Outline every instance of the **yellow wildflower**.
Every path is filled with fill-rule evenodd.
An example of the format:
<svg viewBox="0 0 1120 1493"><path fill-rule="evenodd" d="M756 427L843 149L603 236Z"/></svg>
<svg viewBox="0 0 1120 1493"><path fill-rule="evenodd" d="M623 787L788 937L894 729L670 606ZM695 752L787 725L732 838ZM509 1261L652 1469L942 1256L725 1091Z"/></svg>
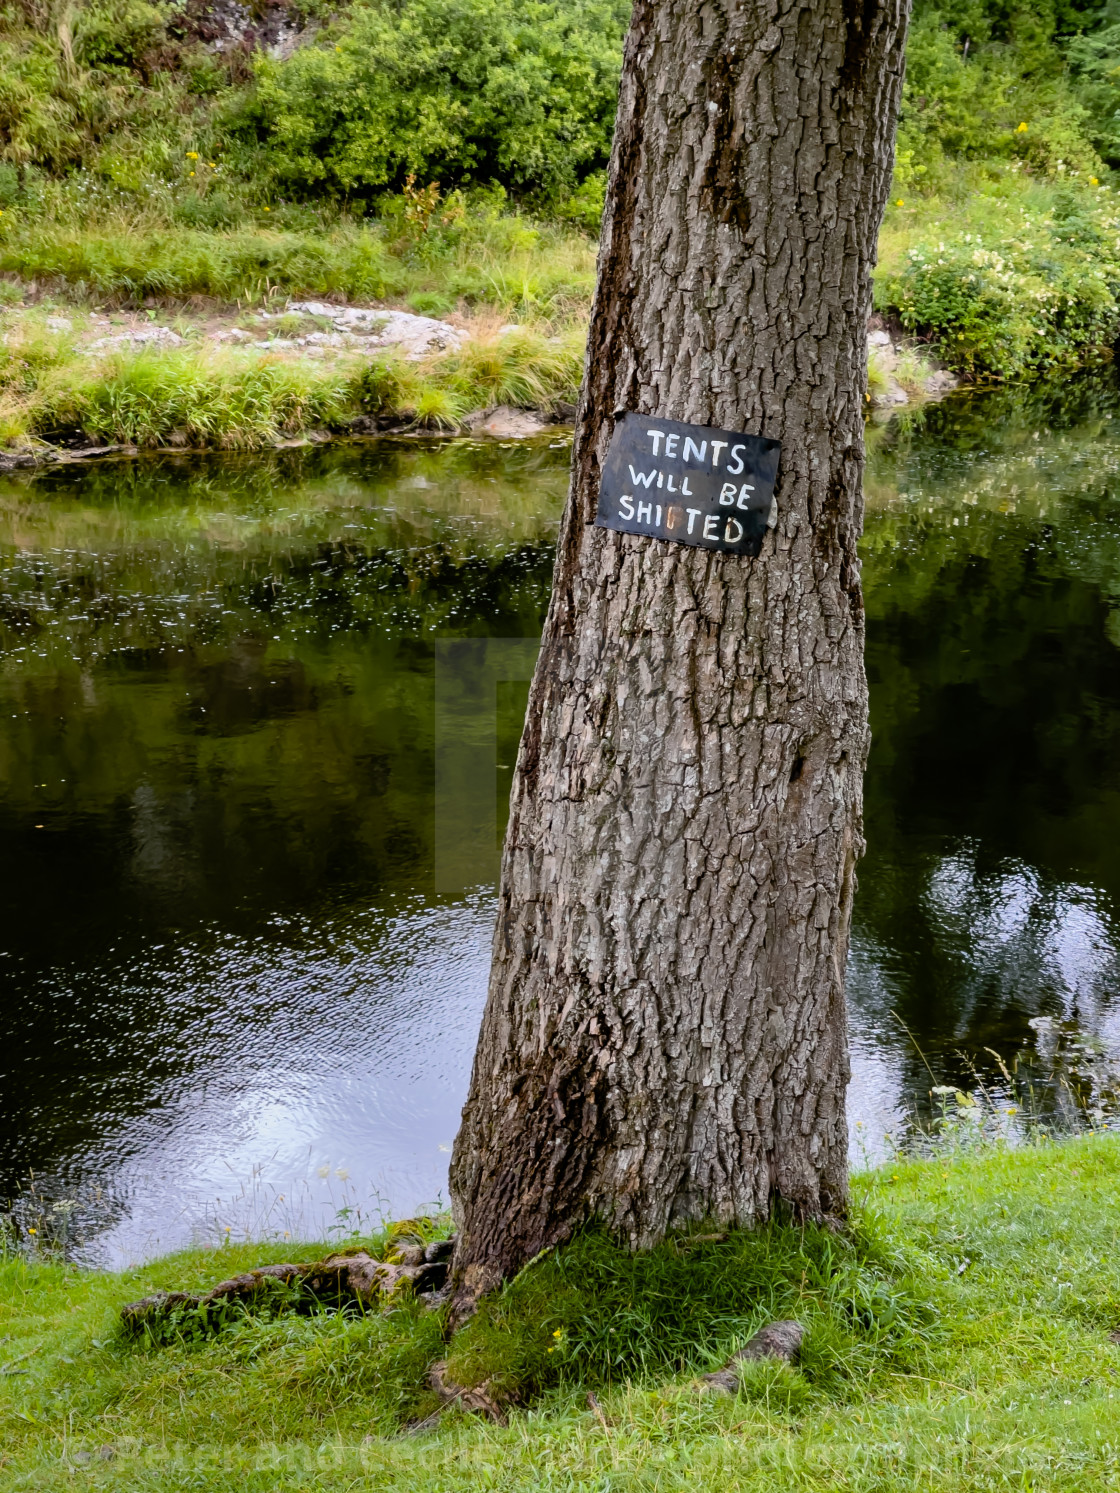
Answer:
<svg viewBox="0 0 1120 1493"><path fill-rule="evenodd" d="M1089 181L1090 185L1095 186L1099 185L1099 180L1094 176L1090 176Z"/></svg>
<svg viewBox="0 0 1120 1493"><path fill-rule="evenodd" d="M1018 133L1022 133L1027 132L1028 126L1026 122L1020 122L1015 132Z"/></svg>
<svg viewBox="0 0 1120 1493"><path fill-rule="evenodd" d="M561 1328L557 1328L553 1333L554 1338L559 1338L563 1336L563 1331Z"/></svg>
<svg viewBox="0 0 1120 1493"><path fill-rule="evenodd" d="M269 212L270 210L268 206L267 205L263 207L263 211L265 212Z"/></svg>
<svg viewBox="0 0 1120 1493"><path fill-rule="evenodd" d="M188 151L186 154L188 160L197 160L199 156L198 152Z"/></svg>
<svg viewBox="0 0 1120 1493"><path fill-rule="evenodd" d="M895 205L901 207L904 205L904 199L897 199Z"/></svg>

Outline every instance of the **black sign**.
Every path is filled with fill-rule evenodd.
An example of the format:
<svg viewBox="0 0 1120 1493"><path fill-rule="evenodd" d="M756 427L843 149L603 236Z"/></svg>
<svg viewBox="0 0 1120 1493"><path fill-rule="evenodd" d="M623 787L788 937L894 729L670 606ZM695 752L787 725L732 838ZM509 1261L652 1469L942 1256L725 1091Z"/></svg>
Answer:
<svg viewBox="0 0 1120 1493"><path fill-rule="evenodd" d="M618 418L601 479L596 524L602 527L741 555L758 556L771 511L780 447L775 440L628 412Z"/></svg>

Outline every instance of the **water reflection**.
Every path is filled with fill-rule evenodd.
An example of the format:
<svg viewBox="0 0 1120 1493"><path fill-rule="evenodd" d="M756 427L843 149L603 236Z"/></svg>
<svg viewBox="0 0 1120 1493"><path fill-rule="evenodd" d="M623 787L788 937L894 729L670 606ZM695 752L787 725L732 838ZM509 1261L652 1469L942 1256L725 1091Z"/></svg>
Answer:
<svg viewBox="0 0 1120 1493"><path fill-rule="evenodd" d="M101 1248L119 1259L178 1241L195 1228L306 1231L356 1202L400 1211L440 1196L485 988L496 824L488 805L504 802L567 474L563 442L504 449L456 442L291 452L264 458L144 461L38 474L0 484L0 965L6 997L0 1017L0 1189L36 1170L73 1189L100 1188ZM1109 379L960 400L873 432L864 551L874 743L867 787L867 832L849 974L853 1037L853 1147L872 1156L929 1102L934 1083L1008 1090L1001 1064L1031 1059L1043 1107L1069 1102L1046 1076L1056 1064L1084 1105L1114 1102L1120 873L1120 401ZM455 728L442 747L434 726L442 711Z"/></svg>

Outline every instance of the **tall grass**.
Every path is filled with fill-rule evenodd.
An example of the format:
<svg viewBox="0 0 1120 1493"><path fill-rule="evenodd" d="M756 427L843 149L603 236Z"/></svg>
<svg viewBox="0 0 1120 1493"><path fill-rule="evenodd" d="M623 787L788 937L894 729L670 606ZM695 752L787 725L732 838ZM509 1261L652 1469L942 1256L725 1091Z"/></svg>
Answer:
<svg viewBox="0 0 1120 1493"><path fill-rule="evenodd" d="M204 297L227 303L258 304L275 297L297 294L344 300L405 300L420 313L445 314L459 307L490 307L499 313L551 324L552 328L585 315L594 283L594 247L583 234L535 223L519 214L481 211L446 229L398 228L392 224L342 219L320 226L251 223L228 229L193 229L164 222L158 215L121 214L79 223L16 214L0 217L0 273L63 288L71 295L121 303Z"/></svg>
<svg viewBox="0 0 1120 1493"><path fill-rule="evenodd" d="M84 369L74 363L52 370L36 391L35 414L40 429L79 429L94 440L150 447L172 444L246 449L264 446L313 426L341 422L353 408L351 379L340 366L263 356L238 359L229 353L143 350L135 354L119 354Z"/></svg>
<svg viewBox="0 0 1120 1493"><path fill-rule="evenodd" d="M151 448L258 449L317 428L344 430L361 415L433 429L456 430L469 412L503 403L547 411L577 396L582 360L582 338L576 330L554 338L524 328L514 334L481 331L458 351L413 363L389 351L373 358L355 352L320 361L259 350L190 346L174 349L121 350L95 358L81 352L70 333L51 332L41 320L24 319L0 346L0 442L10 445L78 439Z"/></svg>

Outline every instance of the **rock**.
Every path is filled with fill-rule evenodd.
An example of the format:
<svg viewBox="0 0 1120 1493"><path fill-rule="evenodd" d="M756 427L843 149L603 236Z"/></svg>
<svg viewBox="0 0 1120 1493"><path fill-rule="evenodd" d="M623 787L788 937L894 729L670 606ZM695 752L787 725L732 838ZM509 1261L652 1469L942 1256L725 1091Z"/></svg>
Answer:
<svg viewBox="0 0 1120 1493"><path fill-rule="evenodd" d="M0 453L0 473L36 465L36 458L32 453L9 451Z"/></svg>
<svg viewBox="0 0 1120 1493"><path fill-rule="evenodd" d="M874 394L871 400L872 405L878 408L900 406L909 403L909 397L896 380L890 378L884 391Z"/></svg>
<svg viewBox="0 0 1120 1493"><path fill-rule="evenodd" d="M719 1392L734 1394L738 1392L740 1376L736 1366L741 1363L771 1358L792 1362L799 1351L805 1333L800 1324L791 1320L780 1320L768 1324L759 1330L745 1346L734 1354L724 1368L712 1374L703 1376L702 1383Z"/></svg>
<svg viewBox="0 0 1120 1493"><path fill-rule="evenodd" d="M565 401L557 401L553 407L553 413L556 420L561 423L573 423L578 413L578 408L576 404Z"/></svg>
<svg viewBox="0 0 1120 1493"><path fill-rule="evenodd" d="M256 341L252 334L240 328L234 328L215 333L209 340L216 344L230 343L239 345Z"/></svg>
<svg viewBox="0 0 1120 1493"><path fill-rule="evenodd" d="M329 319L337 329L363 335L372 345L400 347L409 359L417 359L436 351L456 351L464 341L464 334L448 323L413 313L375 308L345 307L319 302L291 302L288 311Z"/></svg>
<svg viewBox="0 0 1120 1493"><path fill-rule="evenodd" d="M470 427L477 433L484 434L496 439L522 439L539 434L547 428L539 412L522 410L507 406L502 406L485 413L478 423Z"/></svg>
<svg viewBox="0 0 1120 1493"><path fill-rule="evenodd" d="M72 330L72 322L69 318L62 316L48 316L44 322L48 330L59 333L66 333Z"/></svg>
<svg viewBox="0 0 1120 1493"><path fill-rule="evenodd" d="M450 1238L431 1242L426 1247L424 1251L424 1258L427 1263L449 1262L453 1254L455 1246L455 1236Z"/></svg>
<svg viewBox="0 0 1120 1493"><path fill-rule="evenodd" d="M130 345L136 346L153 345L168 347L175 347L183 345L184 339L168 327L153 326L133 329L115 335L97 339L86 346L83 351L90 354L101 351L111 350Z"/></svg>
<svg viewBox="0 0 1120 1493"><path fill-rule="evenodd" d="M132 456L138 454L138 447L126 444L115 444L111 445L83 447L74 449L60 450L51 453L50 459L56 462L64 462L76 460L81 460L112 455L124 454Z"/></svg>
<svg viewBox="0 0 1120 1493"><path fill-rule="evenodd" d="M891 338L889 333L883 330L869 331L867 340L869 346L878 347L885 347L891 345Z"/></svg>
<svg viewBox="0 0 1120 1493"><path fill-rule="evenodd" d="M310 302L291 302L288 306L288 311L332 320L341 315L346 308L328 303ZM280 312L272 314L266 313L261 313L262 319L275 319L287 313Z"/></svg>
<svg viewBox="0 0 1120 1493"><path fill-rule="evenodd" d="M927 393L931 395L938 395L943 394L957 387L959 381L956 376L947 370L940 369L933 372L927 380L925 387Z"/></svg>

